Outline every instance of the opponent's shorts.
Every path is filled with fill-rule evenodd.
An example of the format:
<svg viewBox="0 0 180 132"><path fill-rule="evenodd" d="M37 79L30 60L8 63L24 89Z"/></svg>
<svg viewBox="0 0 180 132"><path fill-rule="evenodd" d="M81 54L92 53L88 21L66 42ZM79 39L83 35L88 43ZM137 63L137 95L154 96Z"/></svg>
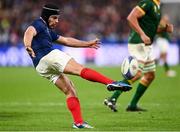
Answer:
<svg viewBox="0 0 180 132"><path fill-rule="evenodd" d="M169 46L169 41L167 39L159 37L158 39L157 37L156 44L159 49L160 53L167 53Z"/></svg>
<svg viewBox="0 0 180 132"><path fill-rule="evenodd" d="M128 50L130 55L136 57L138 61L139 65L139 70L143 72L143 73L152 72L150 71L155 71L156 67L155 62L155 58L153 54L153 46L151 45L145 46L145 44L144 43L141 43L137 44L128 44Z"/></svg>
<svg viewBox="0 0 180 132"><path fill-rule="evenodd" d="M55 83L59 77L63 72L65 68L65 67L68 62L72 57L65 53L59 50L55 49L56 50L53 50L45 56L40 60L38 66L37 64L36 70L41 76L46 78L52 82Z"/></svg>

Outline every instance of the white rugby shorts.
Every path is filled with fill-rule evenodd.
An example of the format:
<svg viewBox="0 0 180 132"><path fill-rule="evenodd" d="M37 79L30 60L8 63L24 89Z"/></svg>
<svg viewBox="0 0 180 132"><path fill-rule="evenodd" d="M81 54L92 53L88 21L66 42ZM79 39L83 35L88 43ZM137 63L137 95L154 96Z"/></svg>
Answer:
<svg viewBox="0 0 180 132"><path fill-rule="evenodd" d="M167 53L169 46L169 41L167 39L160 37L158 39L157 37L156 44L159 49L160 53Z"/></svg>
<svg viewBox="0 0 180 132"><path fill-rule="evenodd" d="M143 73L152 72L150 71L155 71L156 66L155 63L155 58L153 54L153 47L152 45L148 45L148 46L143 43L139 43L141 44L128 44L128 50L130 55L136 57L138 61L139 65L139 71L140 69Z"/></svg>
<svg viewBox="0 0 180 132"><path fill-rule="evenodd" d="M46 78L52 82L55 83L59 77L63 72L66 66L66 65L68 62L72 57L69 55L57 49L56 49L54 50L53 50L45 56L42 58L41 59L36 67L36 70L41 76Z"/></svg>

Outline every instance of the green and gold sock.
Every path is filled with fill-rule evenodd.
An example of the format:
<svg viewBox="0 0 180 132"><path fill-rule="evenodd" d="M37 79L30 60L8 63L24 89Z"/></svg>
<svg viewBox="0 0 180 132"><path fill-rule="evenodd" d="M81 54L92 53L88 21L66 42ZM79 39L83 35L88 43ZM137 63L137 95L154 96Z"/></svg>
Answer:
<svg viewBox="0 0 180 132"><path fill-rule="evenodd" d="M131 99L130 107L135 108L136 107L139 100L142 96L146 90L147 88L148 87L142 84L140 82L137 88L136 93L134 95L132 101Z"/></svg>
<svg viewBox="0 0 180 132"><path fill-rule="evenodd" d="M119 97L123 91L119 90L116 90L110 98L110 100L114 100L116 102Z"/></svg>
<svg viewBox="0 0 180 132"><path fill-rule="evenodd" d="M164 68L166 72L170 69L168 63L166 61L164 64Z"/></svg>

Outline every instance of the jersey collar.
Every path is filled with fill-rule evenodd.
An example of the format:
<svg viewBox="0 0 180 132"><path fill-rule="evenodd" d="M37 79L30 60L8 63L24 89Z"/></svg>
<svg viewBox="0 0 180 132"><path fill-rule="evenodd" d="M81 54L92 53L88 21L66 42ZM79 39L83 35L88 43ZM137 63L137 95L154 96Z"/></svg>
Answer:
<svg viewBox="0 0 180 132"><path fill-rule="evenodd" d="M41 16L40 18L43 22L44 23L47 25L47 24L43 19Z"/></svg>

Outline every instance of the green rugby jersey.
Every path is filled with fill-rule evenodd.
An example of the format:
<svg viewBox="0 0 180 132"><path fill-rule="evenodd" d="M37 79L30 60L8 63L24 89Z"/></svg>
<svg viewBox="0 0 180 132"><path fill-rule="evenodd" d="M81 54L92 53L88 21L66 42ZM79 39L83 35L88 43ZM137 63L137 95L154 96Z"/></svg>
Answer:
<svg viewBox="0 0 180 132"><path fill-rule="evenodd" d="M158 33L158 37L160 37L164 38L168 40L170 40L170 37L168 33L166 32L160 32L162 33Z"/></svg>
<svg viewBox="0 0 180 132"><path fill-rule="evenodd" d="M138 19L138 22L140 26L147 36L150 37L151 41L152 43L153 41L153 40L157 32L157 30L160 20L161 16L160 9L160 5L158 5L156 1L150 0L142 0L138 3L137 7L140 11L144 13L145 15ZM144 42L141 39L139 34L132 29L128 39L128 42L133 44L142 43Z"/></svg>

